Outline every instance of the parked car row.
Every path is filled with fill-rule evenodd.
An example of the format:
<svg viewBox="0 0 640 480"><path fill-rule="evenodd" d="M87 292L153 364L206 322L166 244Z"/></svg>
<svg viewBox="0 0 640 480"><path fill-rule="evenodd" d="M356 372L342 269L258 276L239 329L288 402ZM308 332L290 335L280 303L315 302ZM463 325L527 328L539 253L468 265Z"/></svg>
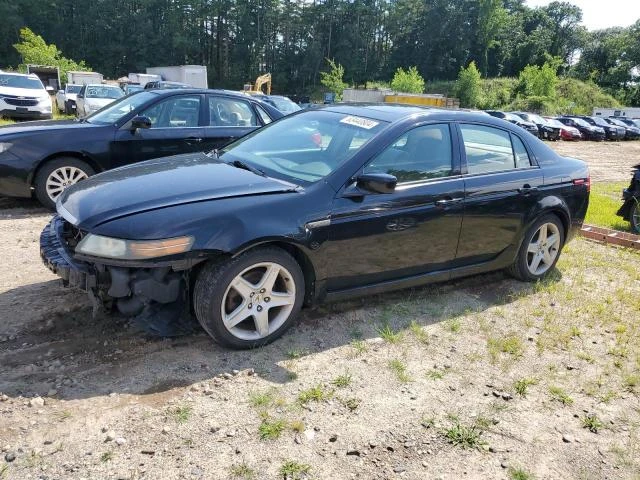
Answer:
<svg viewBox="0 0 640 480"><path fill-rule="evenodd" d="M609 118L596 116L566 115L555 117L544 117L536 114L525 112L507 112L492 110L488 110L487 113L495 117L504 119L519 126L539 138L552 141L563 140L591 140L595 141L612 140L635 140L640 139L640 121L615 117Z"/></svg>

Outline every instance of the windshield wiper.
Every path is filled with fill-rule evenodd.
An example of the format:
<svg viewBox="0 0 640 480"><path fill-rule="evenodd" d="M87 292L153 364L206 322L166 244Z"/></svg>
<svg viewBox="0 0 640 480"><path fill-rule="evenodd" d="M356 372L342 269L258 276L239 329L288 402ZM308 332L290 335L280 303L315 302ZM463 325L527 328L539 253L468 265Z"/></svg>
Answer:
<svg viewBox="0 0 640 480"><path fill-rule="evenodd" d="M237 168L239 168L247 170L251 172L260 176L265 177L267 176L265 172L244 162L240 160L235 160L229 163L227 163Z"/></svg>

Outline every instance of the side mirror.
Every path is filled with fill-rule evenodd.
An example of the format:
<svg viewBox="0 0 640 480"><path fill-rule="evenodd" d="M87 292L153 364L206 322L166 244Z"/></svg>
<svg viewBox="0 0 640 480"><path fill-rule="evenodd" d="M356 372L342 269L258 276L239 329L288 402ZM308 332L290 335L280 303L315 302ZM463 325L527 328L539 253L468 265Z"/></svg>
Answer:
<svg viewBox="0 0 640 480"><path fill-rule="evenodd" d="M362 174L356 178L356 183L357 187L363 190L375 193L385 194L394 193L397 183L397 178L393 175L382 173L370 173L368 174Z"/></svg>
<svg viewBox="0 0 640 480"><path fill-rule="evenodd" d="M132 130L143 129L148 129L152 127L152 123L150 118L145 116L135 116L131 121L131 128Z"/></svg>

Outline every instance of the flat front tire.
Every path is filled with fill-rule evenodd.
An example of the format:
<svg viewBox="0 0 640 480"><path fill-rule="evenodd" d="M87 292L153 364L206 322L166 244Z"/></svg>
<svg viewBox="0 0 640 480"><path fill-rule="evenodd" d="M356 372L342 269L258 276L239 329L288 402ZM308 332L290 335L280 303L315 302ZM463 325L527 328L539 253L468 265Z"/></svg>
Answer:
<svg viewBox="0 0 640 480"><path fill-rule="evenodd" d="M630 217L631 228L634 233L640 234L640 200L635 197L630 211Z"/></svg>
<svg viewBox="0 0 640 480"><path fill-rule="evenodd" d="M93 169L87 163L72 157L61 157L48 162L38 171L35 181L35 193L38 200L46 207L50 209L54 209L57 198L65 189L74 184L87 178L95 173Z"/></svg>
<svg viewBox="0 0 640 480"><path fill-rule="evenodd" d="M239 349L251 348L268 344L281 336L291 325L302 306L305 291L304 276L296 260L284 250L272 246L251 250L237 257L221 263L209 263L199 272L194 285L193 300L196 317L204 329L215 341L224 346Z"/></svg>
<svg viewBox="0 0 640 480"><path fill-rule="evenodd" d="M563 224L555 214L548 214L538 219L527 231L515 261L507 271L518 280L532 282L542 279L552 271L558 260L565 240Z"/></svg>

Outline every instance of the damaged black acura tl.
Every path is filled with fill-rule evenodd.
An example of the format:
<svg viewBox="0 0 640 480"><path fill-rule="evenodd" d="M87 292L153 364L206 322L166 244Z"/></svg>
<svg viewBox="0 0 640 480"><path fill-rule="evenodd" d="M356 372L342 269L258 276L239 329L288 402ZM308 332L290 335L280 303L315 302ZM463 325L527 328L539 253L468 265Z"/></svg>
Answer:
<svg viewBox="0 0 640 480"><path fill-rule="evenodd" d="M239 140L219 152L185 154L138 163L93 176L64 191L57 202L57 214L41 235L41 254L45 264L70 285L86 289L96 306L108 306L144 321L174 321L194 315L207 332L220 343L237 349L263 345L283 335L303 305L418 285L504 268L521 280L536 281L555 267L562 248L582 223L588 205L590 182L587 166L581 161L561 157L523 129L504 121L478 113L385 105L334 105L290 115Z"/></svg>

